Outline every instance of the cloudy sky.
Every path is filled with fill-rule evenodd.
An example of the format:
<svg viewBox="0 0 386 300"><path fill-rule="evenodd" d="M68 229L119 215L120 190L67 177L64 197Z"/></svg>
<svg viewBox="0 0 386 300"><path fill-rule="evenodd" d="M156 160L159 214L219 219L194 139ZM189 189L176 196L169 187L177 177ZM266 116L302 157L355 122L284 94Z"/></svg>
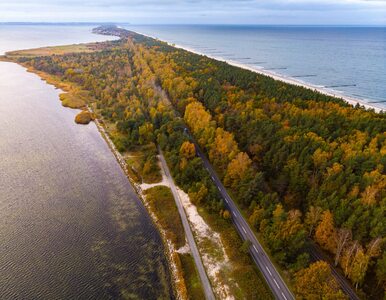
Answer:
<svg viewBox="0 0 386 300"><path fill-rule="evenodd" d="M141 24L184 23L193 24L197 23L206 24L216 23L245 24L343 24L386 25L386 0L0 0L0 22L26 21L67 22L65 21L87 22L94 21L129 22L133 24Z"/></svg>

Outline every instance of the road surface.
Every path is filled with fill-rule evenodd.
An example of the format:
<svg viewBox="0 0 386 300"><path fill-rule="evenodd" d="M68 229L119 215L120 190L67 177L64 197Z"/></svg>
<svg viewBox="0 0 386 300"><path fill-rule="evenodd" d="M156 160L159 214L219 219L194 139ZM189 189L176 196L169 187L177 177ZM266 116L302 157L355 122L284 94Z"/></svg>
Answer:
<svg viewBox="0 0 386 300"><path fill-rule="evenodd" d="M196 145L196 153L202 160L205 168L206 168L224 200L225 205L231 214L233 222L237 229L243 240L249 240L251 243L250 252L253 259L266 280L275 298L283 300L291 300L295 298L286 285L255 236L249 225L245 220L223 185L217 174L197 144Z"/></svg>
<svg viewBox="0 0 386 300"><path fill-rule="evenodd" d="M210 282L208 278L205 270L196 244L188 221L187 217L180 198L177 191L174 181L171 175L165 159L162 153L161 149L159 149L159 155L162 167L169 183L170 188L174 197L181 219L184 229L189 246L197 268L204 292L207 300L213 300L215 299Z"/></svg>
<svg viewBox="0 0 386 300"><path fill-rule="evenodd" d="M273 293L276 299L295 299L295 298L286 285L278 273L255 236L253 232L239 211L237 207L227 192L220 179L203 152L188 132L188 129L185 129L185 132L196 146L196 153L202 160L205 168L206 168L224 200L225 205L230 212L234 223L243 240L249 240L251 243L250 251L253 258L265 278ZM332 273L346 295L352 300L359 300L359 298L343 276L340 274L331 266ZM321 257L319 252L314 249L311 253L312 257L316 260L322 260L327 261L322 257Z"/></svg>

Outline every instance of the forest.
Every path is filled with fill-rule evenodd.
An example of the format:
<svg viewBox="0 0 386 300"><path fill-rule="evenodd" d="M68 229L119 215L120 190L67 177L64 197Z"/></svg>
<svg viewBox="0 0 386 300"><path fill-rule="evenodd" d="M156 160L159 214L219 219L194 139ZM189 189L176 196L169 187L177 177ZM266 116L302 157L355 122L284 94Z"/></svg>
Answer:
<svg viewBox="0 0 386 300"><path fill-rule="evenodd" d="M76 85L82 95L87 91L87 103L105 120L116 126L112 137L119 150L124 151L151 144L159 144L165 153L177 184L187 192L194 203L221 218L230 219L221 199L195 152L194 144L184 130L186 126L204 151L223 181L274 259L288 275L300 299L320 299L321 293L328 299L345 299L336 283L324 284L333 280L326 263L313 261L312 250L314 246L328 254L330 260L350 281L361 297L369 299L382 299L386 291L386 253L385 248L386 226L386 114L367 110L359 106L353 107L342 100L301 87L289 84L203 56L197 55L141 35L131 33L119 41L107 42L93 52L16 58L19 63ZM154 153L149 154L143 168L154 168ZM313 290L310 286L321 286Z"/></svg>

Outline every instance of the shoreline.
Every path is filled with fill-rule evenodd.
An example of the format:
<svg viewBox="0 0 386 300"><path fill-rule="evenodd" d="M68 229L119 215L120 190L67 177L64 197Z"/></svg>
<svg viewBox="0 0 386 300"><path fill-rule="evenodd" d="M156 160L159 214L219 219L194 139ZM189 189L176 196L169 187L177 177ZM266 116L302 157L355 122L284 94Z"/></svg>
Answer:
<svg viewBox="0 0 386 300"><path fill-rule="evenodd" d="M172 289L177 300L183 300L185 299L183 291L181 291L181 281L184 281L183 276L180 272L178 265L173 254L174 247L167 237L165 231L159 224L158 219L150 208L140 186L134 182L127 170L128 170L128 165L120 152L116 149L115 145L110 138L103 124L104 124L103 120L99 118L95 118L93 121L100 136L105 142L126 177L134 192L146 210L149 216L151 221L157 230L162 241L165 256L170 274L171 284ZM54 86L59 92L68 93L65 86L62 85L54 80L47 74L28 67L15 61L9 60L0 60L7 63L13 63L18 65L23 68L27 72L32 73L36 75L48 85ZM86 109L94 115L94 110L86 103ZM78 111L82 111L80 109L67 107L70 109ZM58 99L60 101L59 96Z"/></svg>
<svg viewBox="0 0 386 300"><path fill-rule="evenodd" d="M340 99L353 106L358 104L363 107L367 109L373 109L377 113L385 112L386 108L380 107L371 103L364 102L364 99L357 98L345 95L337 91L335 92L327 90L325 88L308 83L289 77L262 69L252 67L247 65L240 62L235 61L231 59L226 59L222 57L214 55L206 54L205 53L186 46L181 45L172 43L144 33L125 28L123 29L129 30L138 34L160 41L164 42L168 45L175 48L180 49L199 55L208 57L215 60L224 62L232 66L236 67L256 73L262 75L267 76L271 78L285 83L302 87L318 92L322 94Z"/></svg>
<svg viewBox="0 0 386 300"><path fill-rule="evenodd" d="M103 119L99 118L95 118L89 123L94 123L95 127L99 134L101 139L103 139L114 158L113 158L119 165L119 166L127 180L127 182L132 188L134 193L143 206L149 217L150 221L158 233L162 243L164 256L166 263L166 267L169 273L170 279L170 286L172 294L176 300L188 300L184 295L183 287L185 287L185 283L183 275L174 255L176 250L168 238L165 231L159 223L159 221L154 212L150 208L140 186L134 182L127 170L128 166L122 154L118 151L105 128ZM58 93L57 101L62 102L59 98L60 93L69 93L68 87L62 85L54 79L48 74L26 66L22 63L7 59L1 59L0 55L0 62L18 65L20 67L27 73L32 73L49 86L53 86ZM63 106L61 108L69 109L78 112L82 111L82 109ZM86 110L94 114L94 110L87 104L85 105ZM78 124L77 124L77 126L83 126ZM86 124L92 126L92 124Z"/></svg>
<svg viewBox="0 0 386 300"><path fill-rule="evenodd" d="M141 184L136 183L130 175L128 171L129 166L126 161L123 155L120 153L111 139L103 119L100 116L93 119L95 126L101 137L105 142L128 181L140 201L146 210L153 224L157 230L162 241L163 247L168 269L170 273L170 283L176 300L181 300L188 299L186 288L186 282L184 276L183 270L177 254L184 250L177 249L169 239L166 231L160 224L159 220L155 213L151 208L144 193L144 189ZM5 58L3 61L9 63L14 63L22 67L25 71L36 75L47 84L55 87L60 93L67 93L71 92L71 86L61 82L46 73L27 66L16 61ZM85 109L94 115L95 113L92 105L86 104ZM229 287L227 286L218 291L222 294L229 294ZM188 197L182 190L178 189L178 192L183 194ZM68 107L70 109L74 109L77 111L81 111L80 109ZM162 185L162 182L154 184L154 186ZM217 274L211 274L213 278L217 278ZM210 257L206 255L205 257L207 261ZM216 266L216 270L218 271L218 266ZM153 185L149 183L149 187Z"/></svg>
<svg viewBox="0 0 386 300"><path fill-rule="evenodd" d="M165 255L170 272L172 289L174 290L175 294L177 300L181 300L185 299L183 290L181 292L181 284L185 285L183 275L182 275L177 262L175 260L175 256L173 255L177 250L172 243L167 237L167 235L164 229L159 223L159 221L157 217L150 207L146 200L146 196L143 194L143 190L140 185L134 182L130 175L128 171L128 165L121 153L116 149L115 145L108 135L108 133L103 125L103 120L96 118L93 120L101 136L105 141L110 150L126 176L130 185L134 188L133 189L144 206L154 225L157 229L163 243ZM93 110L88 104L87 109L94 114Z"/></svg>

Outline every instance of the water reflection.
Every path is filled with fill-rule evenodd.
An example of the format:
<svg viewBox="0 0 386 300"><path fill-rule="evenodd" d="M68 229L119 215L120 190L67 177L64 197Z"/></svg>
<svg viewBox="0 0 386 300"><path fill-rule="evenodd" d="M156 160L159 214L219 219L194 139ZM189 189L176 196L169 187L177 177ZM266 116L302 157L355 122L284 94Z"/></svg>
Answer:
<svg viewBox="0 0 386 300"><path fill-rule="evenodd" d="M106 144L93 124L86 126L76 125L73 121L76 111L61 107L57 97L58 91L42 82L36 75L28 73L18 65L0 62L0 299L71 299L148 298L171 298L170 279L160 238L146 211L138 199Z"/></svg>

